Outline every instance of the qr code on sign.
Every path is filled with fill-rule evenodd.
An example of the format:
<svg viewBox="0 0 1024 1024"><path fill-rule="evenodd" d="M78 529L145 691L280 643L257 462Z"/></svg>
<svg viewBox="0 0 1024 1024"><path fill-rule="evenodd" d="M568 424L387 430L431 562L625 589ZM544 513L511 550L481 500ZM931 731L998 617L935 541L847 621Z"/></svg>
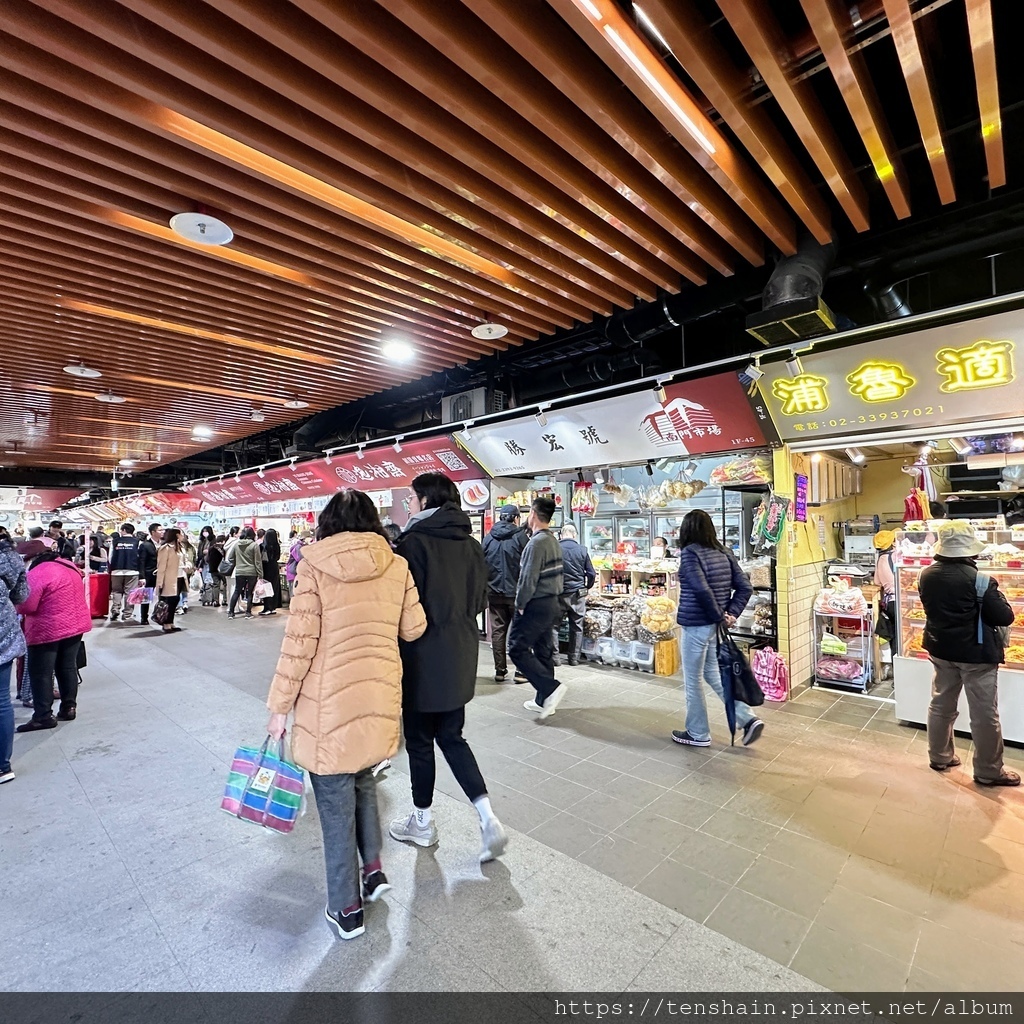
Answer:
<svg viewBox="0 0 1024 1024"><path fill-rule="evenodd" d="M467 471L469 468L459 456L456 452L449 450L441 450L436 453L441 462L451 471Z"/></svg>

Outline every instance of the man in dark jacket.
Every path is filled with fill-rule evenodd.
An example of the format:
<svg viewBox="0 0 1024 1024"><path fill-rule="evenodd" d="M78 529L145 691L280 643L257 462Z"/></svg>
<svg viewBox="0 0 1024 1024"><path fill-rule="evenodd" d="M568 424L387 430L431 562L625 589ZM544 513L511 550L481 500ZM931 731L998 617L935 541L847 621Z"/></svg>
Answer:
<svg viewBox="0 0 1024 1024"><path fill-rule="evenodd" d="M483 542L483 551L489 574L488 606L492 633L492 649L496 682L504 682L507 677L507 635L509 626L515 613L515 596L520 574L522 555L529 538L528 531L519 525L520 511L518 505L506 505L499 511L499 519Z"/></svg>
<svg viewBox="0 0 1024 1024"><path fill-rule="evenodd" d="M109 569L111 578L110 585L111 602L110 609L110 622L118 622L119 614L124 622L131 618L132 611L127 599L129 593L136 587L139 577L139 540L135 535L135 527L131 524L123 524L118 535L114 536L111 547Z"/></svg>
<svg viewBox="0 0 1024 1024"><path fill-rule="evenodd" d="M163 536L163 528L159 523L154 523L149 526L148 537L140 542L138 552L138 570L141 581L148 588L155 588L157 576L157 548ZM149 613L150 607L148 603L140 605L141 619L141 625L146 626L149 622Z"/></svg>
<svg viewBox="0 0 1024 1024"><path fill-rule="evenodd" d="M551 716L567 692L567 687L556 680L554 674L554 647L552 641L552 630L562 614L563 570L561 545L551 532L550 525L556 507L553 499L542 497L533 502L528 523L533 534L524 551L516 600L516 616L511 627L509 652L518 669L524 674L537 691L535 700L526 701L524 707L544 718Z"/></svg>
<svg viewBox="0 0 1024 1024"><path fill-rule="evenodd" d="M962 764L954 751L953 736L961 690L966 690L974 746L973 773L975 783L986 786L1019 786L1021 776L1003 767L1003 742L998 712L997 671L1004 658L1004 644L999 628L1011 625L1015 614L993 579L980 579L975 557L984 549L971 524L964 519L944 522L939 529L935 563L922 571L919 582L919 595L926 614L923 644L935 668L927 725L930 767L940 772Z"/></svg>
<svg viewBox="0 0 1024 1024"><path fill-rule="evenodd" d="M432 802L435 780L434 743L440 748L455 777L479 814L482 837L481 864L502 855L507 842L505 831L492 810L486 786L474 755L462 734L465 722L465 707L474 696L479 654L477 618L486 608L488 569L480 546L473 537L469 517L461 508L458 487L441 473L424 473L412 480L411 518L394 549L407 560L427 618L427 630L417 641L399 643L403 666L403 725L410 770L414 809L408 816L392 821L389 832L393 838L428 848L437 842L437 830L432 821Z"/></svg>
<svg viewBox="0 0 1024 1024"><path fill-rule="evenodd" d="M587 593L594 585L596 574L588 550L578 543L578 532L574 524L569 523L561 528L560 540L563 564L563 585L562 604L569 621L569 632L567 658L569 666L579 665L583 636L583 621L585 616ZM554 661L557 665L558 634L561 624L561 617L553 630L553 643L556 654Z"/></svg>

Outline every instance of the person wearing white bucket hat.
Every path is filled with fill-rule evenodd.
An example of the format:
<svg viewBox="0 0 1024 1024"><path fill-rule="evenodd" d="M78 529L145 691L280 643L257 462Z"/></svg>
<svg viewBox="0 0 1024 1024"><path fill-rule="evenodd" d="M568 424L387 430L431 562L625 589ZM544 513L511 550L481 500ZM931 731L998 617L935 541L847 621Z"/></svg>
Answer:
<svg viewBox="0 0 1024 1024"><path fill-rule="evenodd" d="M922 570L918 592L927 616L922 646L929 654L935 670L927 724L930 768L942 772L961 764L954 750L953 737L960 693L966 691L974 745L973 774L975 783L985 786L1019 786L1021 776L1003 767L1003 743L998 711L998 667L1004 660L1004 643L999 628L1011 625L1015 614L993 579L979 573L975 559L985 547L967 520L951 520L939 526L934 564Z"/></svg>

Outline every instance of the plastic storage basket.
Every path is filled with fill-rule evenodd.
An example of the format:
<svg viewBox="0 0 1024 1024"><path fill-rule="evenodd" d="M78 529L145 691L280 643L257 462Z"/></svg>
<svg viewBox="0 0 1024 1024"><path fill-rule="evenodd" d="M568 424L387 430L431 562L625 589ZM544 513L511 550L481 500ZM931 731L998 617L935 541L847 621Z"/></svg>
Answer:
<svg viewBox="0 0 1024 1024"><path fill-rule="evenodd" d="M654 673L655 655L655 649L653 644L637 641L633 641L631 645L631 658L633 663L641 672Z"/></svg>
<svg viewBox="0 0 1024 1024"><path fill-rule="evenodd" d="M632 651L634 642L630 642L614 641L614 658L616 663L622 667L633 667L633 662Z"/></svg>

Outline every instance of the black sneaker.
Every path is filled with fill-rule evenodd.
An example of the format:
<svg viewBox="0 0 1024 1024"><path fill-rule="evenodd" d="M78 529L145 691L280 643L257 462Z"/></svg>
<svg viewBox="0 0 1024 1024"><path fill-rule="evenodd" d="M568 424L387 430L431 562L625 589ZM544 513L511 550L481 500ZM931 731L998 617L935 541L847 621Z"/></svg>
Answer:
<svg viewBox="0 0 1024 1024"><path fill-rule="evenodd" d="M363 884L363 890L365 899L371 902L375 902L392 889L392 887L382 870L377 870L364 877Z"/></svg>
<svg viewBox="0 0 1024 1024"><path fill-rule="evenodd" d="M506 669L506 671L495 672L494 678L496 682L501 683L506 681L508 677L508 673Z"/></svg>
<svg viewBox="0 0 1024 1024"><path fill-rule="evenodd" d="M66 707L62 701L61 706L55 717L61 721L72 721L76 719L77 711L75 705L70 705Z"/></svg>
<svg viewBox="0 0 1024 1024"><path fill-rule="evenodd" d="M353 939L363 934L365 930L363 920L363 912L362 908L347 915L340 913L336 914L332 912L325 906L325 917L330 925L336 932L339 938L346 940Z"/></svg>
<svg viewBox="0 0 1024 1024"><path fill-rule="evenodd" d="M711 747L711 739L703 740L694 739L689 733L684 730L673 730L672 735L673 741L679 744L700 747Z"/></svg>
<svg viewBox="0 0 1024 1024"><path fill-rule="evenodd" d="M742 745L747 746L757 741L764 729L764 723L760 719L754 718L743 727L743 732Z"/></svg>
<svg viewBox="0 0 1024 1024"><path fill-rule="evenodd" d="M514 676L514 683L519 684L529 683L529 679L525 675L520 672L516 672Z"/></svg>

